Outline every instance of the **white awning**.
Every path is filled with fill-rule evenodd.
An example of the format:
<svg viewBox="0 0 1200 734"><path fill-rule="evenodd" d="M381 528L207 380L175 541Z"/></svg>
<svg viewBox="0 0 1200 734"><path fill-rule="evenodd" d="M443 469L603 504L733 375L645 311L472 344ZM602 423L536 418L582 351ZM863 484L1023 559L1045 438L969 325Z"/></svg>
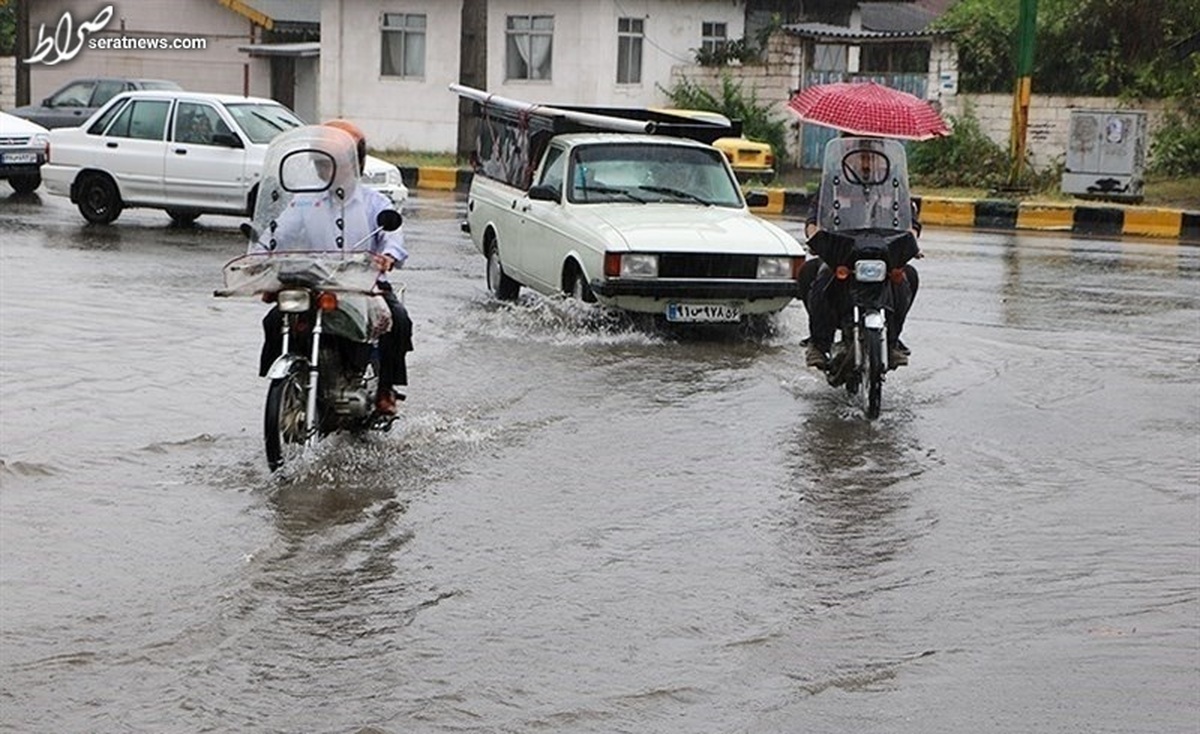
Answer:
<svg viewBox="0 0 1200 734"><path fill-rule="evenodd" d="M320 56L320 43L316 40L311 42L281 43L268 43L239 46L237 50L248 54L253 57L264 57L275 56L304 58Z"/></svg>

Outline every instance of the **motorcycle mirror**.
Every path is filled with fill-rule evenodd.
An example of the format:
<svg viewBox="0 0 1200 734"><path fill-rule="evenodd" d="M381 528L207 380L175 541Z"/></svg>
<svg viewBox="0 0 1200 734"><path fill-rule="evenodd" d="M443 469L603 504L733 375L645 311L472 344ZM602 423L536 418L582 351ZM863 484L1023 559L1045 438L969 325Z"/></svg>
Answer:
<svg viewBox="0 0 1200 734"><path fill-rule="evenodd" d="M399 228L402 224L402 217L400 213L394 210L388 210L380 211L376 219L377 226L386 231L393 231Z"/></svg>

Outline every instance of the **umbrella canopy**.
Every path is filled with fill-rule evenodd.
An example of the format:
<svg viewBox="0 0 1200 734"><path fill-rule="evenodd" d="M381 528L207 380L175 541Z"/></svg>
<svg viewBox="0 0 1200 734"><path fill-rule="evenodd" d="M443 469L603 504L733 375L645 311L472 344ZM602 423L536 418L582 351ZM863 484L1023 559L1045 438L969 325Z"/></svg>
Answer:
<svg viewBox="0 0 1200 734"><path fill-rule="evenodd" d="M788 108L806 121L855 134L914 140L923 140L952 134L950 128L928 102L908 93L872 82L813 85L800 91L789 100Z"/></svg>

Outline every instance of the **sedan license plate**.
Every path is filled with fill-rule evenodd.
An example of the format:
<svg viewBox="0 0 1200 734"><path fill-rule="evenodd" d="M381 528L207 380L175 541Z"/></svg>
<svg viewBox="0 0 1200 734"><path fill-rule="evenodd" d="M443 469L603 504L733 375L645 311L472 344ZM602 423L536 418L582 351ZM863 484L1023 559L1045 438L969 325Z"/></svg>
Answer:
<svg viewBox="0 0 1200 734"><path fill-rule="evenodd" d="M667 305L666 314L667 320L671 322L696 323L731 322L738 322L742 315L740 306L721 304L677 304L673 303Z"/></svg>
<svg viewBox="0 0 1200 734"><path fill-rule="evenodd" d="M7 164L34 164L38 162L38 154L35 152L23 153L6 153L0 156L0 162Z"/></svg>

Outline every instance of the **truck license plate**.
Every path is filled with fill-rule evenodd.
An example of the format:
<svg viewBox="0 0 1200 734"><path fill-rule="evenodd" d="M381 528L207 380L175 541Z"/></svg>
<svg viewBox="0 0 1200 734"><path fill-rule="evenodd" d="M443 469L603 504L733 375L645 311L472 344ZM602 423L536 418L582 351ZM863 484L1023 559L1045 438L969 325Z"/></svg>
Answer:
<svg viewBox="0 0 1200 734"><path fill-rule="evenodd" d="M34 152L29 153L7 153L0 156L0 162L7 164L26 164L37 163L38 159L38 154Z"/></svg>
<svg viewBox="0 0 1200 734"><path fill-rule="evenodd" d="M738 322L742 316L740 306L723 304L679 304L673 303L667 305L666 316L667 320L671 322L699 323L722 322Z"/></svg>

